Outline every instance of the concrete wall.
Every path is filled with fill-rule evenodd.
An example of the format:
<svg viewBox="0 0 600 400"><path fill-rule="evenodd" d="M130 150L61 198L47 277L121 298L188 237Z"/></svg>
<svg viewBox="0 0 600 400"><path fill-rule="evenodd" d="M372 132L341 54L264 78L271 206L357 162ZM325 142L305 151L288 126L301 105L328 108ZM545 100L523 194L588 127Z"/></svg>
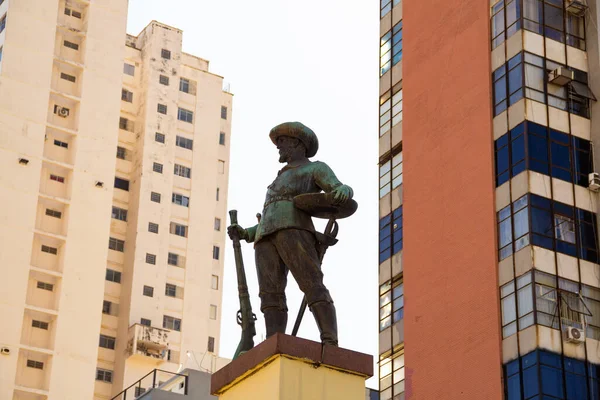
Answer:
<svg viewBox="0 0 600 400"><path fill-rule="evenodd" d="M123 53L122 39L125 31L127 1L100 0L82 7L83 18L76 21L64 14L65 2L57 0L4 1L0 9L0 17L7 9L7 27L0 40L3 47L0 105L0 159L5 172L0 183L5 206L2 213L1 267L9 281L0 290L0 311L3 316L3 344L12 350L10 356L0 358L0 399L47 393L49 399L89 398L93 395L107 247L106 238L108 231L113 176L113 151L117 141L115 125L118 120L118 103L113 100L119 93ZM66 119L54 114L54 103L69 107L70 113ZM78 51L64 49L63 38L81 43ZM31 327L33 319L50 323L47 331ZM43 362L43 370L26 367L27 359ZM62 217L52 219L44 214L47 208L62 212ZM62 71L77 77L74 85L59 77ZM42 244L57 249L57 254L41 252ZM54 285L50 291L38 288L38 282ZM68 148L55 147L54 138L68 144ZM63 177L65 182L50 181L51 174ZM29 159L28 165L18 164L19 157ZM95 188L96 181L106 182L105 188Z"/></svg>
<svg viewBox="0 0 600 400"><path fill-rule="evenodd" d="M403 73L404 101L403 139L405 152L404 163L404 261L406 310L404 327L407 374L406 399L502 398L498 288L497 282L492 133L489 26L489 2L440 1L428 0L403 3L404 33L404 50Z"/></svg>
<svg viewBox="0 0 600 400"><path fill-rule="evenodd" d="M212 245L223 247L225 222L221 231L214 231L214 218L225 220L227 193L232 96L222 91L222 78L208 71L208 61L181 54L181 31L152 22L139 38L139 49L124 46L127 11L127 0L97 0L90 2L55 0L6 0L0 7L0 18L7 12L7 27L0 35L3 56L0 66L0 163L4 172L0 178L0 196L5 204L0 214L0 267L6 280L0 291L0 311L4 326L0 346L10 348L10 355L0 355L0 398L105 398L158 366L173 371L186 361L186 350L202 358L209 336L219 338L222 288L211 289L212 274L222 278L224 258L212 259ZM171 363L151 357L131 357L126 353L129 327L143 318L151 319L153 326L162 328L163 314L183 319L182 331L170 334ZM195 112L194 125L176 120L178 104ZM196 81L197 95L179 92L179 76ZM168 233L172 220L189 226L188 239ZM173 176L175 163L193 168L191 180ZM173 191L192 198L189 209L171 203ZM112 205L129 210L128 222L111 219ZM116 338L117 349L98 348L99 334ZM177 135L195 140L194 152L175 146ZM188 262L180 267L167 266L168 252L175 252ZM96 368L113 371L113 383L96 381ZM131 181L129 192L112 188L115 176ZM125 253L108 249L109 237L125 241ZM122 273L121 283L105 281L106 268ZM123 75L124 59L136 65L136 76ZM123 86L135 93L131 104L120 100ZM178 286L176 298L165 296L166 282ZM118 129L120 116L133 121L134 129ZM212 321L208 315L210 304L218 305L218 318ZM142 296L143 285L154 286L155 297ZM159 74L168 74L171 80L169 87L158 84ZM172 50L172 60L163 61L160 54L162 47ZM117 146L127 148L125 160L114 157ZM162 193L162 203L149 202L153 190ZM148 233L148 222L159 223L159 234ZM151 171L154 161L164 164L162 175ZM156 113L157 103L168 105L167 116ZM156 265L146 264L146 253L156 254ZM155 142L155 132L165 133L165 144ZM110 314L102 314L103 301L111 302ZM28 360L44 363L41 369L26 366ZM228 106L228 119L221 119L220 106ZM81 18L65 14L65 8L81 12ZM226 146L219 145L219 132L226 132ZM31 326L35 320L48 324L48 329ZM217 170L219 160L226 161L223 174ZM220 200L215 200L216 187L221 187ZM69 109L61 117L56 106Z"/></svg>
<svg viewBox="0 0 600 400"><path fill-rule="evenodd" d="M118 328L114 333L119 337L126 337L131 325L140 322L141 318L150 320L153 327L162 328L164 315L181 319L181 331L169 332L168 347L171 352L171 361L140 357L126 357L116 360L113 395L158 366L162 369L174 371L194 359L212 360L213 354L205 356L209 336L216 339L215 354L218 350L222 289L211 289L212 274L223 278L223 251L219 260L212 260L213 244L223 249L225 241L225 226L232 96L222 90L223 78L207 71L208 62L182 53L182 31L153 21L135 40L135 47L126 48L125 62L136 67L134 76L124 75L123 87L133 93L133 103L121 102L121 115L134 122L133 139L123 130L119 130L120 143L131 155L131 161L117 160L118 175L130 181L130 190L125 197L118 198L115 190L114 205L128 210L128 220L125 227L113 227L111 236L126 240L125 252L116 264L124 272L121 286ZM187 238L172 234L169 227L172 222L188 227ZM194 112L193 123L178 120L178 107ZM175 164L191 168L191 178L186 178L174 174ZM173 192L190 198L189 208L172 202ZM176 146L177 136L193 140L193 150ZM180 78L188 79L195 89L190 93L180 92ZM165 296L165 286L167 282L180 288L176 297ZM167 264L168 253L176 253L182 261L180 267ZM116 354L126 354L129 342L122 340L117 343ZM218 307L217 320L209 319L209 308L212 303ZM154 297L142 296L144 286L154 287ZM148 223L159 224L159 233L148 232ZM146 254L156 255L156 265L146 263ZM152 192L161 194L161 203L150 201ZM217 170L218 160L226 161L224 174ZM223 221L221 231L214 230L215 217ZM221 106L228 107L228 119L221 119ZM219 144L219 132L226 132L225 146ZM165 143L156 142L156 132L165 135ZM156 112L159 104L167 106L167 114ZM153 170L154 163L162 164L162 174ZM170 51L171 59L162 58L162 49ZM168 84L160 83L160 76L168 77ZM220 187L220 201L216 200L216 187Z"/></svg>

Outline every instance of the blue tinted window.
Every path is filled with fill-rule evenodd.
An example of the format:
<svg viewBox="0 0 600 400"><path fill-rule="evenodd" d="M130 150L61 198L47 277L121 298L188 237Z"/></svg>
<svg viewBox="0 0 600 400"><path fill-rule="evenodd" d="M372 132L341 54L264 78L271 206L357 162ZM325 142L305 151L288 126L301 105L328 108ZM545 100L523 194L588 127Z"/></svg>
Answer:
<svg viewBox="0 0 600 400"><path fill-rule="evenodd" d="M532 235L532 241L531 239L532 244L541 247L552 250L554 249L553 243L553 239L547 236L543 236L535 234Z"/></svg>
<svg viewBox="0 0 600 400"><path fill-rule="evenodd" d="M533 135L529 135L528 139L529 151L530 156L534 159L546 162L548 161L548 148L547 139L539 136Z"/></svg>
<svg viewBox="0 0 600 400"><path fill-rule="evenodd" d="M590 387L590 400L595 400L600 399L600 383L598 380L594 379L590 379L589 381Z"/></svg>
<svg viewBox="0 0 600 400"><path fill-rule="evenodd" d="M526 399L528 399L534 396L539 394L539 389L538 372L537 368L528 368L523 371L523 393Z"/></svg>
<svg viewBox="0 0 600 400"><path fill-rule="evenodd" d="M496 149L499 149L507 145L508 143L508 134L506 134L497 139L495 143Z"/></svg>
<svg viewBox="0 0 600 400"><path fill-rule="evenodd" d="M386 216L381 219L380 220L380 229L381 229L385 226L389 224L390 224L391 220L391 214Z"/></svg>
<svg viewBox="0 0 600 400"><path fill-rule="evenodd" d="M497 104L506 99L507 95L506 90L506 79L507 78L503 77L502 78L495 82L494 89L495 103Z"/></svg>
<svg viewBox="0 0 600 400"><path fill-rule="evenodd" d="M532 232L538 233L542 235L549 236L553 235L554 227L551 212L535 208L531 208Z"/></svg>
<svg viewBox="0 0 600 400"><path fill-rule="evenodd" d="M506 370L507 376L511 376L519 372L520 368L519 361L518 359L516 360L515 360L506 364Z"/></svg>
<svg viewBox="0 0 600 400"><path fill-rule="evenodd" d="M595 230L593 224L588 224L582 223L580 228L580 232L581 242L582 246L587 247L595 248L596 239L595 236Z"/></svg>
<svg viewBox="0 0 600 400"><path fill-rule="evenodd" d="M552 353L544 351L539 351L539 360L541 364L543 364L556 367L557 368L561 368L561 360L559 355L557 354Z"/></svg>
<svg viewBox="0 0 600 400"><path fill-rule="evenodd" d="M494 81L498 80L501 77L506 73L506 67L503 65L495 71L494 70L493 77Z"/></svg>
<svg viewBox="0 0 600 400"><path fill-rule="evenodd" d="M537 350L521 357L520 360L523 371L519 371L518 360L512 361L504 366L505 384L505 391L507 400L530 400L534 399L543 400L554 400L558 399L571 400L600 400L600 389L598 380L600 373L600 366L567 357L563 357L559 354L541 350ZM539 357L539 364L536 358Z"/></svg>
<svg viewBox="0 0 600 400"><path fill-rule="evenodd" d="M393 27L392 50L392 65L397 64L402 58L402 50L403 46L402 41L403 38L402 33L402 20Z"/></svg>
<svg viewBox="0 0 600 400"><path fill-rule="evenodd" d="M523 369L525 369L537 364L537 350L533 352L529 353L521 358L522 359L522 363Z"/></svg>
<svg viewBox="0 0 600 400"><path fill-rule="evenodd" d="M577 360L572 358L565 357L564 359L565 371L581 375L585 375L585 363L582 361Z"/></svg>
<svg viewBox="0 0 600 400"><path fill-rule="evenodd" d="M574 207L568 205L563 203L558 202L554 201L556 202L553 202L554 210L555 213L559 213L559 214L567 216L571 218L574 218Z"/></svg>
<svg viewBox="0 0 600 400"><path fill-rule="evenodd" d="M555 130L550 129L550 136L551 140L559 142L568 145L569 143L569 135Z"/></svg>
<svg viewBox="0 0 600 400"><path fill-rule="evenodd" d="M402 250L403 244L402 210L402 207L399 207L390 214L380 219L379 242L379 262L382 263L396 253Z"/></svg>
<svg viewBox="0 0 600 400"><path fill-rule="evenodd" d="M513 165L517 162L525 159L525 148L524 135L511 135L512 141L511 145Z"/></svg>
<svg viewBox="0 0 600 400"><path fill-rule="evenodd" d="M539 136L547 137L547 128L541 125L530 122L527 122L527 129L529 133L533 133Z"/></svg>
<svg viewBox="0 0 600 400"><path fill-rule="evenodd" d="M508 170L509 166L509 149L507 146L496 152L496 172L498 176L497 181L497 186L498 186L507 181L509 178Z"/></svg>
<svg viewBox="0 0 600 400"><path fill-rule="evenodd" d="M508 76L508 89L510 94L512 94L522 87L523 83L523 70L520 66L510 70ZM515 101L512 101L509 103L514 104Z"/></svg>
<svg viewBox="0 0 600 400"><path fill-rule="evenodd" d="M550 210L551 206L551 200L540 196L534 195L530 195L530 199L531 205L532 205L539 208Z"/></svg>
<svg viewBox="0 0 600 400"><path fill-rule="evenodd" d="M518 65L522 60L522 53L518 53L517 55L511 58L508 62L508 68L511 69Z"/></svg>
<svg viewBox="0 0 600 400"><path fill-rule="evenodd" d="M519 374L511 377L510 376L507 380L507 400L520 400L521 398L521 389L520 378Z"/></svg>
<svg viewBox="0 0 600 400"><path fill-rule="evenodd" d="M540 368L542 384L542 393L547 395L551 395L563 399L563 384L562 373L560 369L559 369L543 365Z"/></svg>
<svg viewBox="0 0 600 400"><path fill-rule="evenodd" d="M553 168L553 177L554 175L555 167L559 167L565 170L565 172L569 176L566 178L559 178L567 181L571 181L570 174L571 168L570 153L568 145L562 145L553 141L551 144L551 152Z"/></svg>

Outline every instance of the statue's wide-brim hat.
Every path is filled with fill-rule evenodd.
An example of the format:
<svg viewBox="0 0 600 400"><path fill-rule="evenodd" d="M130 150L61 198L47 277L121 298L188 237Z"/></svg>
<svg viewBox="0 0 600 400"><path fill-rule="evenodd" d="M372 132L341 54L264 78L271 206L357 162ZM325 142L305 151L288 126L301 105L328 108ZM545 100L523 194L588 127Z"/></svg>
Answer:
<svg viewBox="0 0 600 400"><path fill-rule="evenodd" d="M346 218L352 215L356 212L358 205L356 201L352 199L348 199L346 202L339 204L334 203L334 193L309 193L295 196L293 200L295 207L304 211L313 217L328 219L339 219Z"/></svg>
<svg viewBox="0 0 600 400"><path fill-rule="evenodd" d="M310 128L299 122L286 122L274 127L270 132L269 137L275 145L276 141L279 136L287 136L299 139L305 146L307 150L306 155L309 158L315 156L318 150L319 145L317 136Z"/></svg>

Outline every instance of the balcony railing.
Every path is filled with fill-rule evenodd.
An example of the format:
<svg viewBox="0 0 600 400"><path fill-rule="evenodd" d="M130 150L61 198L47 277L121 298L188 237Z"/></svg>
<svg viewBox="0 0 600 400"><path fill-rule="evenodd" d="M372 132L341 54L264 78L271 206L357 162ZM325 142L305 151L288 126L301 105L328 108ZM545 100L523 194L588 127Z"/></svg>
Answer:
<svg viewBox="0 0 600 400"><path fill-rule="evenodd" d="M132 400L141 397L152 389L160 389L162 382L170 381L177 378L177 381L183 382L183 387L181 387L184 396L188 394L188 381L189 377L187 375L156 369L155 369L131 385L110 400Z"/></svg>

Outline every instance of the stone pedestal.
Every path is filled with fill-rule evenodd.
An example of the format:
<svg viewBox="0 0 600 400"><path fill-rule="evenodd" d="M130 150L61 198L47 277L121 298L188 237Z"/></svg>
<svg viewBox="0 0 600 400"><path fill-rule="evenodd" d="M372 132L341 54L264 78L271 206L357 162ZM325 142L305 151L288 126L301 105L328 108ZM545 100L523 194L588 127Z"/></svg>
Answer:
<svg viewBox="0 0 600 400"><path fill-rule="evenodd" d="M335 347L323 346L319 343L283 334L276 334L232 362L212 375L211 384L211 393L224 400L365 400L365 380L373 375L373 356Z"/></svg>

